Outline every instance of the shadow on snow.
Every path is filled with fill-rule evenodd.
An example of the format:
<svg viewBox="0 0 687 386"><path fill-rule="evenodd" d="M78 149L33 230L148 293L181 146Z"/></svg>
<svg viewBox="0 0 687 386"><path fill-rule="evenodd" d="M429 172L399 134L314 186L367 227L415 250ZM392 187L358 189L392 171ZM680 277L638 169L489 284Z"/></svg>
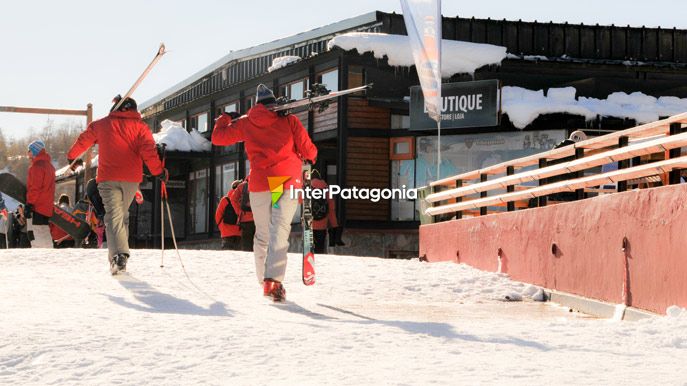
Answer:
<svg viewBox="0 0 687 386"><path fill-rule="evenodd" d="M224 303L216 301L207 308L204 308L184 299L181 299L159 291L147 283L136 278L128 274L117 279L120 285L131 292L138 301L145 305L132 303L121 297L109 295L106 295L111 301L119 305L139 311L145 312L207 316L232 316L233 313L227 309Z"/></svg>

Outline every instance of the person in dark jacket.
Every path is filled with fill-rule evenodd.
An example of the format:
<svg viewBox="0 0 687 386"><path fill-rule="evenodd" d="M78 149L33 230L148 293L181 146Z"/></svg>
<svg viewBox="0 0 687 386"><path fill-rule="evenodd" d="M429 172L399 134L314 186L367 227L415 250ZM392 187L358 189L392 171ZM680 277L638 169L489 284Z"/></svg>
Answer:
<svg viewBox="0 0 687 386"><path fill-rule="evenodd" d="M104 205L105 212L104 216L111 273L115 274L121 270L125 270L130 253L128 239L129 208L142 180L144 162L152 174L166 182L168 173L162 166L151 131L142 120L135 101L127 97L115 111L113 111L106 117L91 123L79 137L69 151L67 157L70 162L79 156L95 144L98 144L99 163L96 179L98 190ZM121 98L114 99L115 107Z"/></svg>
<svg viewBox="0 0 687 386"><path fill-rule="evenodd" d="M336 216L336 207L334 199L327 196L326 198L316 200L312 200L313 212L314 218L312 223L315 246L315 253L323 254L327 253L326 240L328 232L329 238L329 247L341 246L345 245L341 238L343 229L339 225ZM328 189L329 185L321 178L318 171L314 170L312 175L311 182L313 189L322 190ZM325 211L326 209L326 213L317 213ZM324 204L319 202L324 200Z"/></svg>
<svg viewBox="0 0 687 386"><path fill-rule="evenodd" d="M291 223L298 206L298 199L289 197L288 192L291 186L298 188L302 187L301 169L304 161L315 162L317 150L299 119L293 115L281 116L267 108L276 104L276 99L272 91L261 83L256 89L256 105L250 109L245 117L233 117L228 114L222 114L216 121L212 135L212 143L221 147L243 141L251 169L251 177L248 184L251 208L256 228L254 244L257 280L263 284L263 294L278 302L285 300L285 292L282 282L285 275ZM273 201L272 190L283 189L278 201Z"/></svg>
<svg viewBox="0 0 687 386"><path fill-rule="evenodd" d="M45 144L40 140L35 140L28 145L28 154L31 160L31 164L28 170L27 182L26 205L24 209L24 216L28 220L30 225L29 229L33 234L34 239L31 244L33 248L53 248L53 243L49 227L49 220L53 213L55 190L55 169L52 164L51 159L45 149Z"/></svg>

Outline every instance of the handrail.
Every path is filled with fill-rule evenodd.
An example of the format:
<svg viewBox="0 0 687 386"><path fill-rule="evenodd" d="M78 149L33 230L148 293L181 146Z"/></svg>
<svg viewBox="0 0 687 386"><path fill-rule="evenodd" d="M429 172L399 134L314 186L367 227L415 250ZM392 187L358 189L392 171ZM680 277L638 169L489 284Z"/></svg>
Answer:
<svg viewBox="0 0 687 386"><path fill-rule="evenodd" d="M687 146L687 132L670 136L665 136L645 142L638 143L625 147L615 149L559 164L502 177L492 180L430 194L425 199L429 202L435 202L501 188L526 182L535 181L557 175L579 171L613 162L617 162L635 157Z"/></svg>
<svg viewBox="0 0 687 386"><path fill-rule="evenodd" d="M669 172L674 169L679 169L687 167L687 155L675 158L595 175L549 184L522 191L502 194L497 196L484 198L429 208L425 211L426 214L434 216L442 214L456 212L468 209L475 209L497 204L539 197L562 191L568 191L572 192L578 189L622 181Z"/></svg>
<svg viewBox="0 0 687 386"><path fill-rule="evenodd" d="M611 133L576 143L573 145L551 150L509 161L504 162L481 169L468 172L438 180L430 183L431 187L452 184L458 180L470 180L480 178L480 175L489 174L498 174L505 173L509 166L520 167L535 165L542 159L558 159L567 157L573 155L576 149L594 150L616 145L619 139L624 136L630 139L644 138L668 133L670 124L675 123L687 123L687 112L663 119L624 130Z"/></svg>

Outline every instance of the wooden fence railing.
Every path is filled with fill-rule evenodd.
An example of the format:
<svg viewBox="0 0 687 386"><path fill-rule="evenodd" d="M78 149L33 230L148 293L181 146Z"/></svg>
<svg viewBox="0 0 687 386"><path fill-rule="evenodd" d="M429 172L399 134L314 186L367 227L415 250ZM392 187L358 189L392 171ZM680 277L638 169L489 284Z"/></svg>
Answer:
<svg viewBox="0 0 687 386"><path fill-rule="evenodd" d="M668 174L667 183L680 183L680 169L687 168L687 156L681 156L681 148L687 146L687 133L683 133L683 124L687 123L687 112L661 120L579 142L572 145L517 159L436 181L430 184L432 191L425 200L433 205L424 212L432 217L454 212L456 218L461 218L463 211L478 209L481 216L487 213L487 207L506 205L508 211L516 210L515 202L537 198L537 206L547 205L546 196L554 193L576 192L578 198L583 198L585 190L606 184L617 184L616 191L626 191L628 181ZM582 175L585 170L617 162L617 170L588 176ZM639 165L641 157L651 156L658 153L661 160ZM566 174L565 180L548 183L545 179ZM490 196L489 192L497 189L506 189L506 193L500 193ZM523 185L538 180L539 186ZM533 170L521 170L535 165L539 167ZM480 195L478 199L465 197L476 194ZM553 160L558 163L552 165L546 165ZM630 167L630 159L635 159Z"/></svg>

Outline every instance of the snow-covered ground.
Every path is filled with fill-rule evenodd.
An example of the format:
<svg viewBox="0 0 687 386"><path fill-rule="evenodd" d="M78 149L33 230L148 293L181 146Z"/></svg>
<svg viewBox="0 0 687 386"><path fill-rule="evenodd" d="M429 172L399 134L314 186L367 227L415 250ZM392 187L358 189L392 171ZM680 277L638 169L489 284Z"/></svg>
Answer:
<svg viewBox="0 0 687 386"><path fill-rule="evenodd" d="M277 384L289 385L454 384L683 384L687 381L687 313L637 322L619 322L590 318L555 305L530 301L504 302L497 299L527 288L498 274L481 272L463 265L329 255L318 257L318 283L312 288L300 284L300 263L298 255L291 255L285 284L289 303L275 306L263 298L254 274L252 256L248 253L181 250L192 285L171 252L167 251L164 270L160 268L160 251L134 250L127 275L115 278L109 276L104 250L20 250L0 251L3 273L0 288L0 384L221 384L244 385Z"/></svg>

